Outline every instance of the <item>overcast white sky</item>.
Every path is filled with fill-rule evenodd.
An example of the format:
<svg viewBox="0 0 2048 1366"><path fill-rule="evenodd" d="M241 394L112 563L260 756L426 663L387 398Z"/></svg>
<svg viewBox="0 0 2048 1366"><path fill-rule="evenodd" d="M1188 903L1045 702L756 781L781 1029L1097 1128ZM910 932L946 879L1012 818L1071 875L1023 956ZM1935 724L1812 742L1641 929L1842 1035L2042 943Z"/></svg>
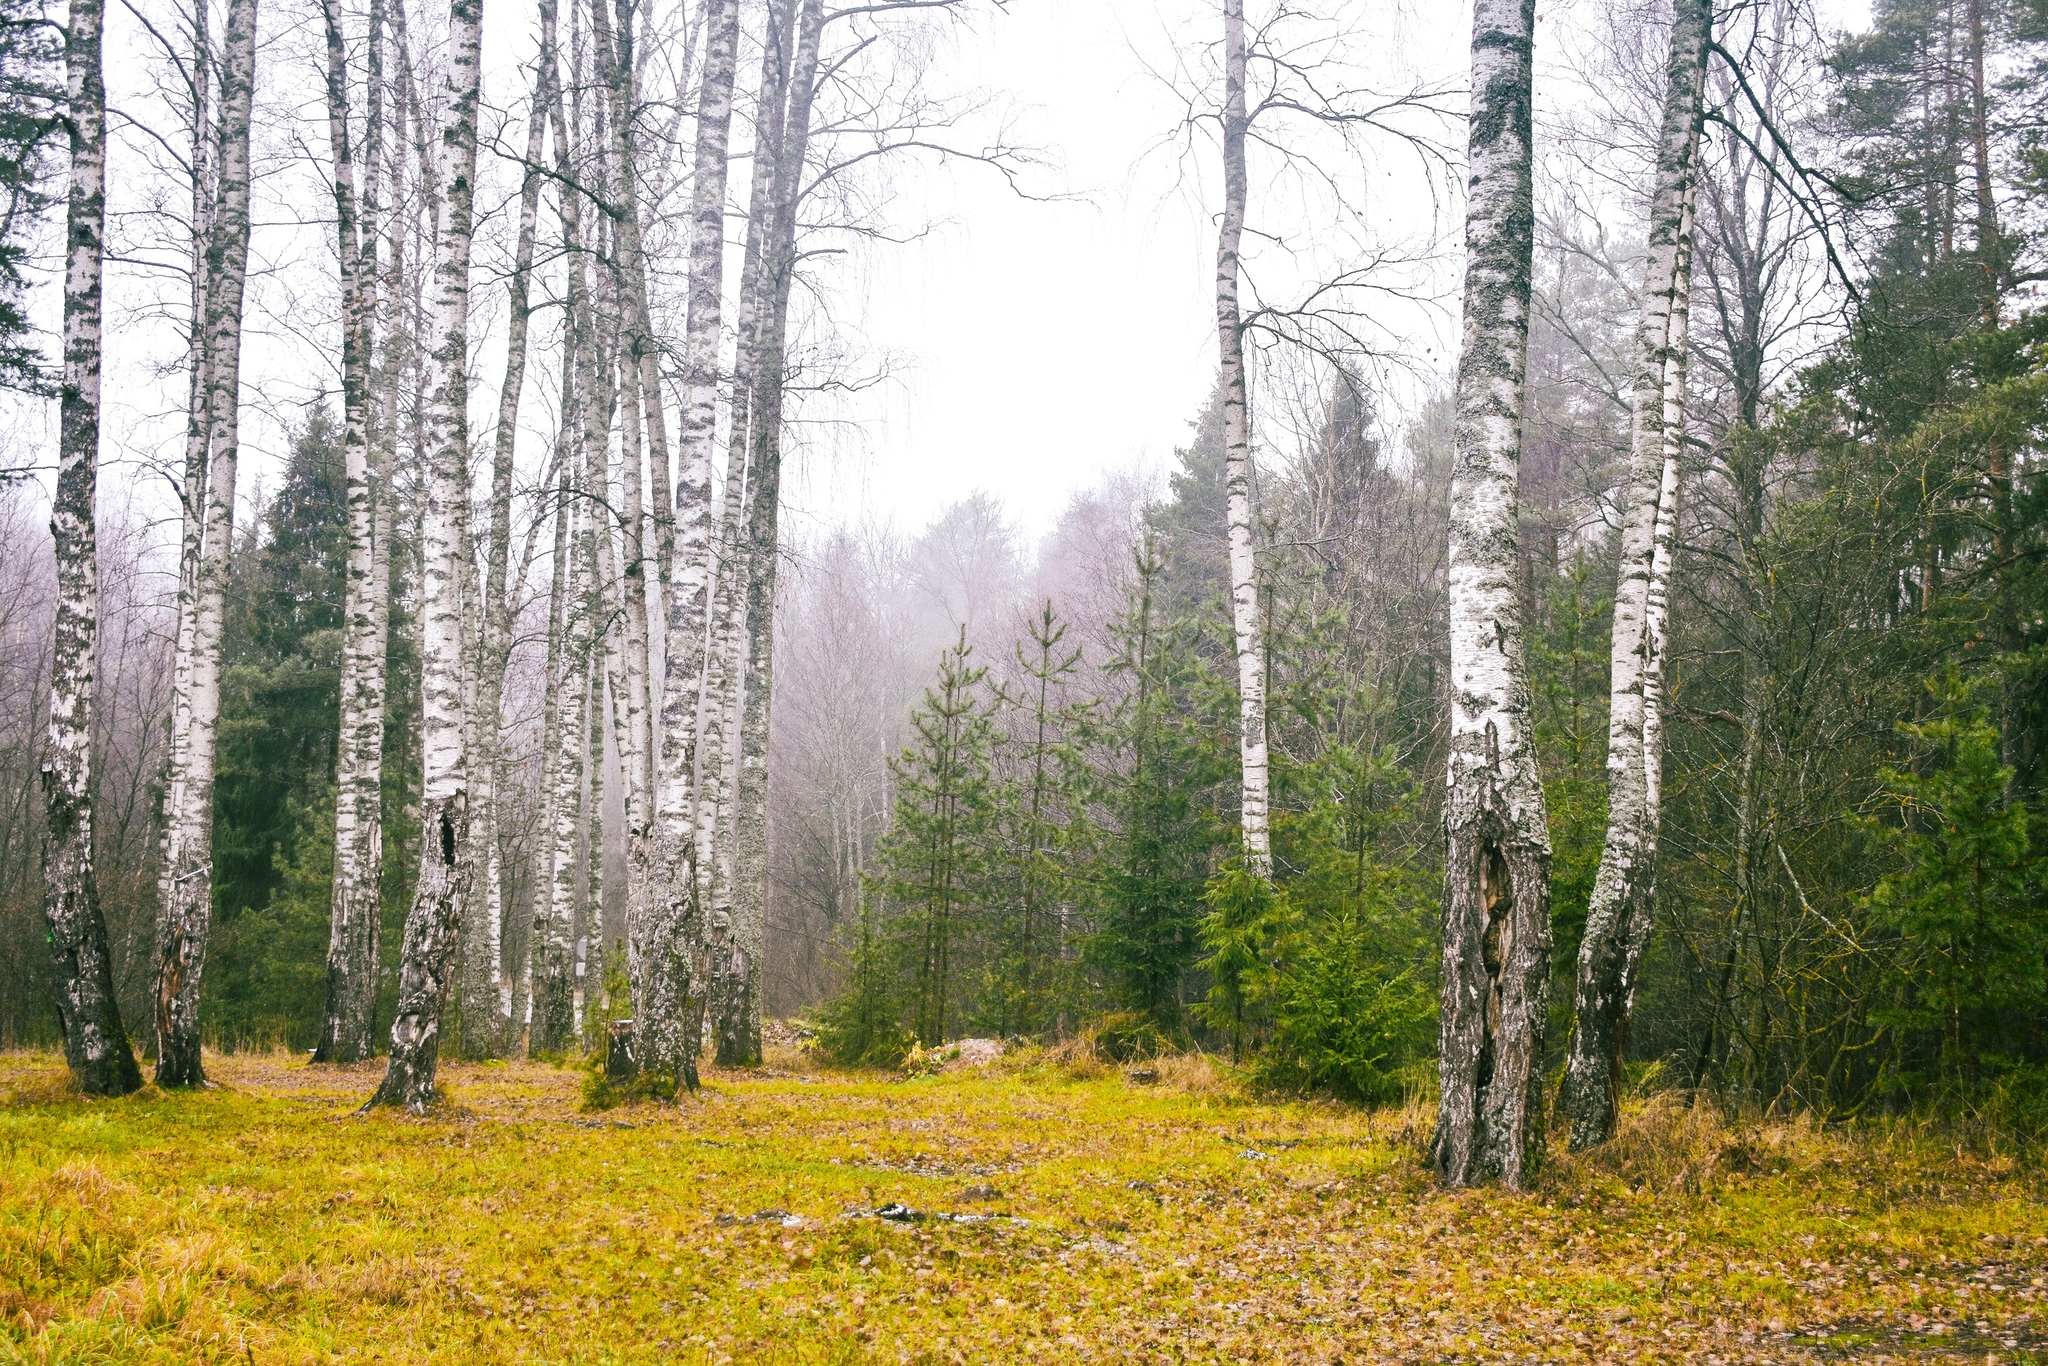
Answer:
<svg viewBox="0 0 2048 1366"><path fill-rule="evenodd" d="M956 31L934 67L939 87L990 92L1007 113L1009 136L1046 154L1024 183L1056 202L1024 200L985 168L903 164L897 173L897 227L931 225L919 239L875 250L828 273L835 315L853 344L856 370L887 357L889 378L854 397L811 400L786 494L793 527L873 517L912 530L950 502L980 490L996 495L1029 532L1045 529L1074 490L1131 465L1163 471L1208 392L1216 361L1211 298L1217 177L1213 140L1197 139L1191 156L1172 140L1186 109L1163 73L1197 69L1219 26L1214 0L1009 0ZM264 0L262 99L270 172L259 192L256 256L272 269L252 284L244 489L271 482L284 431L312 394L333 391L331 249L318 222L290 220L319 202L325 130L317 103L317 8L301 0ZM1250 272L1274 299L1355 262L1366 239L1440 254L1408 281L1447 297L1457 281L1458 205L1408 154L1385 146L1340 165L1361 220L1346 226L1316 193L1254 149L1251 224L1271 235L1248 243ZM175 454L183 397L175 303L153 319L134 310L149 281L136 267L116 265L110 275L109 486L139 459ZM1425 81L1462 85L1470 20L1463 6L1434 0L1326 0L1333 34L1363 59L1362 80L1383 92ZM1444 374L1455 309L1382 299L1374 307L1383 347L1396 359L1392 415ZM1538 16L1539 101L1552 106L1572 97L1561 62L1610 0L1546 0ZM488 27L485 67L501 108L523 84L515 65L529 54L522 0L486 0L507 23ZM136 25L118 6L110 15L110 85L116 106L148 106ZM34 405L0 419L0 446L54 448L54 405ZM112 188L116 209L147 207L137 153L116 147ZM541 459L550 406L529 382L521 461ZM487 342L472 418L488 433L500 371ZM1864 23L1862 0L1824 4L1832 24ZM496 286L479 298L481 328L503 328ZM36 302L55 322L54 288Z"/></svg>
<svg viewBox="0 0 2048 1366"><path fill-rule="evenodd" d="M1072 196L1052 203L1021 200L996 176L971 166L931 172L922 185L937 229L925 240L877 256L861 302L859 324L872 345L896 359L893 381L841 409L852 427L817 432L792 498L798 516L884 516L908 528L976 489L995 494L1029 530L1046 527L1072 493L1115 467L1165 468L1208 393L1217 363L1212 291L1219 173L1212 139L1197 140L1191 157L1173 137L1186 112L1170 81L1176 55L1221 35L1214 4L1204 0L1014 0L964 33L946 63L962 81L1008 96L1015 139L1044 149L1049 163L1026 178L1034 192ZM1413 157L1395 155L1379 170L1413 193L1387 196L1373 208L1388 237L1428 236L1443 210L1419 179ZM1401 36L1416 43L1401 63L1374 73L1391 85L1434 67L1461 68L1467 39L1462 24L1397 20ZM1320 232L1294 184L1266 180L1255 151L1253 223L1314 240ZM1404 309L1397 326L1426 365L1446 319ZM1306 267L1267 248L1266 276L1278 295ZM1357 15L1396 7L1357 2Z"/></svg>

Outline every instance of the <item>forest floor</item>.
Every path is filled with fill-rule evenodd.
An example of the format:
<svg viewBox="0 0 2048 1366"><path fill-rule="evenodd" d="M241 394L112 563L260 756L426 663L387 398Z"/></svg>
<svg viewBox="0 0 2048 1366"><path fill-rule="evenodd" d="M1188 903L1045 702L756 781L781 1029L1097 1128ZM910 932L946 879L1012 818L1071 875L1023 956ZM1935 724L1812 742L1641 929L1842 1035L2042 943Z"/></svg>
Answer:
<svg viewBox="0 0 2048 1366"><path fill-rule="evenodd" d="M0 1053L0 1362L909 1362L2048 1361L2048 1180L2034 1159L1963 1149L1906 1126L1846 1134L1801 1124L1736 1127L1667 1099L1632 1107L1624 1134L1597 1158L1557 1158L1533 1194L1437 1191L1421 1165L1429 1113L1260 1099L1199 1058L1158 1063L1156 1080L1031 1052L915 1081L835 1071L780 1049L759 1072L712 1071L698 1099L584 1113L581 1072L535 1063L443 1066L445 1105L431 1118L354 1114L382 1067L316 1068L288 1055L208 1057L212 1089L87 1103L67 1095L59 1058Z"/></svg>

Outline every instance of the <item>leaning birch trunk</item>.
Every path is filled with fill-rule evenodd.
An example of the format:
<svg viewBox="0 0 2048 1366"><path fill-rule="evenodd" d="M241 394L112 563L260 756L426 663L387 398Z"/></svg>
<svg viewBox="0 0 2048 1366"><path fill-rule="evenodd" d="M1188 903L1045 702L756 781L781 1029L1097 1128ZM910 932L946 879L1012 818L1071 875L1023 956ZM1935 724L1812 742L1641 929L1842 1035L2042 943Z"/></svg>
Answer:
<svg viewBox="0 0 2048 1366"><path fill-rule="evenodd" d="M66 36L65 55L70 141L59 462L50 524L55 546L58 594L53 643L50 719L43 767L45 915L58 1013L69 1069L79 1089L87 1095L121 1096L139 1089L142 1078L119 1014L109 941L99 901L93 858L93 703L98 614L96 570L96 479L99 454L105 197L105 92L102 71L103 0L72 0Z"/></svg>
<svg viewBox="0 0 2048 1366"><path fill-rule="evenodd" d="M1226 515L1232 614L1239 690L1242 842L1246 867L1261 879L1271 875L1265 651L1259 620L1248 402L1239 296L1241 247L1247 203L1246 136L1246 47L1243 0L1223 0L1225 43L1225 96L1221 123L1225 198L1217 251L1215 304L1219 345L1225 452Z"/></svg>
<svg viewBox="0 0 2048 1366"><path fill-rule="evenodd" d="M362 876L364 808L382 795L363 784L364 748L372 727L381 743L383 690L367 676L381 673L383 648L375 603L376 489L371 470L369 422L374 247L365 252L363 225L358 223L354 160L348 133L346 53L339 0L322 0L327 50L327 98L342 300L343 431L347 548L334 829L335 842L325 1014L314 1062L359 1061L371 1055L375 982L374 939L380 904L377 885ZM381 770L381 753L368 758Z"/></svg>
<svg viewBox="0 0 2048 1366"><path fill-rule="evenodd" d="M510 295L507 352L495 434L477 695L477 745L472 778L472 824L486 861L482 896L472 897L464 920L461 989L464 1057L493 1057L504 1049L511 1010L510 982L503 969L503 881L497 823L498 766L504 681L511 639L511 605L507 596L516 433L527 360L531 284L543 175L541 163L548 110L547 62L539 64L529 120ZM543 43L553 44L552 25L543 30Z"/></svg>
<svg viewBox="0 0 2048 1366"><path fill-rule="evenodd" d="M822 0L805 0L789 85L789 105L775 162L770 233L763 254L764 306L751 411L751 492L746 532L745 666L740 672L741 692L738 771L732 816L735 861L730 956L722 966L726 979L713 993L720 1008L713 1022L719 1064L756 1067L761 1061L760 977L765 937L770 724L772 711L774 611L779 557L779 482L788 314L795 264L795 217L800 198L824 16Z"/></svg>
<svg viewBox="0 0 2048 1366"><path fill-rule="evenodd" d="M187 683L184 779L166 850L168 898L160 907L155 939L154 1019L157 1054L155 1081L161 1086L194 1086L203 1083L198 1010L212 899L211 841L226 588L232 544L238 457L238 424L241 329L249 236L250 186L249 137L254 84L256 0L231 0L227 12L220 71L219 184L207 258L208 471L202 546L195 586Z"/></svg>
<svg viewBox="0 0 2048 1366"><path fill-rule="evenodd" d="M533 970L546 937L553 901L558 759L557 726L561 708L565 647L565 614L572 549L571 499L573 482L567 458L568 435L565 429L557 434L554 516L543 698L543 718L539 788L541 802L539 875L535 880L530 929L515 985L511 1047L515 1051L529 1050L536 974ZM564 365L561 412L566 416L573 410L573 370Z"/></svg>
<svg viewBox="0 0 2048 1366"><path fill-rule="evenodd" d="M728 153L739 24L738 0L716 0L708 19L703 75L700 87L692 203L690 277L683 356L685 394L679 434L673 591L668 595L654 899L642 1013L645 1065L673 1075L679 1084L695 1088L700 1041L691 1022L700 988L701 907L697 892L694 783L710 576L710 496L716 410Z"/></svg>
<svg viewBox="0 0 2048 1366"><path fill-rule="evenodd" d="M1680 0L1671 34L1632 394L1631 461L1613 616L1610 688L1607 830L1577 964L1575 1019L1562 1098L1574 1151L1604 1142L1614 1129L1638 965L1652 926L1660 807L1662 743L1660 714L1664 645L1684 418L1694 214L1707 52L1712 16L1710 0Z"/></svg>
<svg viewBox="0 0 2048 1366"><path fill-rule="evenodd" d="M1517 506L1533 243L1531 119L1533 0L1479 0L1474 17L1463 336L1458 382L1449 548L1450 749L1445 802L1446 861L1442 917L1441 1102L1431 1156L1440 1179L1454 1187L1496 1178L1513 1190L1526 1185L1540 1163L1543 1143L1542 1065L1549 959L1549 841L1531 719L1519 585Z"/></svg>
<svg viewBox="0 0 2048 1366"><path fill-rule="evenodd" d="M441 1018L458 943L463 899L470 876L469 818L462 703L462 604L461 525L466 521L468 284L479 77L481 0L453 0L450 5L445 110L438 169L445 216L436 246L436 337L426 392L428 488L423 541L421 731L423 764L420 815L422 842L418 880L405 926L388 1071L369 1105L395 1105L422 1112L433 1100Z"/></svg>

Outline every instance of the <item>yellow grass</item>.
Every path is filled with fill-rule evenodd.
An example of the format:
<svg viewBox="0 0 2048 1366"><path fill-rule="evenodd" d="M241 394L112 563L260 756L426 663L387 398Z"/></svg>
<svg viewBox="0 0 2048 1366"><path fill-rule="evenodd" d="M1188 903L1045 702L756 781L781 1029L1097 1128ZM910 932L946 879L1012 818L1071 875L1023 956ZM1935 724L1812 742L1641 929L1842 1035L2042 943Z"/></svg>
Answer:
<svg viewBox="0 0 2048 1366"><path fill-rule="evenodd" d="M444 1067L446 1110L428 1120L353 1114L378 1069L315 1069L285 1055L210 1057L215 1090L87 1103L68 1096L55 1058L0 1054L0 1362L878 1362L2039 1360L2048 1229L2039 1174L2027 1160L1970 1154L1908 1129L1839 1134L1800 1125L1730 1128L1714 1113L1660 1097L1634 1109L1619 1140L1596 1158L1557 1160L1533 1195L1436 1191L1420 1166L1430 1118L1422 1107L1376 1112L1248 1095L1213 1059L1163 1059L1145 1084L1085 1057L1034 1052L918 1080L842 1073L784 1051L758 1074L714 1073L699 1100L581 1113L579 1072L531 1064ZM898 1223L865 1214L891 1202L980 1219Z"/></svg>

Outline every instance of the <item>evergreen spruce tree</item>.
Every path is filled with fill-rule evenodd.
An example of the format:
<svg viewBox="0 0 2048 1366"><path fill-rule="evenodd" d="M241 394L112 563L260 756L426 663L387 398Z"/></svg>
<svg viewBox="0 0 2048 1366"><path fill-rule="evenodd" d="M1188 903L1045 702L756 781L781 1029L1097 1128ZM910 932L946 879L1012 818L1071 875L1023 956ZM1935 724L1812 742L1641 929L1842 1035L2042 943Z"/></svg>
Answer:
<svg viewBox="0 0 2048 1366"><path fill-rule="evenodd" d="M1018 680L1001 694L1012 762L999 791L1000 851L991 875L991 948L979 993L976 1026L1000 1036L1039 1034L1048 1028L1075 994L1070 963L1064 956L1061 912L1069 897L1068 837L1079 759L1072 742L1089 708L1064 697L1081 663L1082 650L1065 644L1069 628L1047 600L1015 649Z"/></svg>
<svg viewBox="0 0 2048 1366"><path fill-rule="evenodd" d="M1201 634L1182 623L1163 621L1157 596L1166 567L1155 537L1147 534L1135 557L1136 580L1129 609L1116 627L1118 651L1109 663L1110 676L1124 681L1124 693L1095 736L1107 762L1095 775L1097 805L1110 814L1099 840L1093 877L1100 905L1100 923L1090 946L1090 959L1108 974L1113 998L1169 1035L1182 1029L1210 868L1226 836L1218 809L1222 786L1232 777L1231 732L1206 714L1233 702L1201 655Z"/></svg>
<svg viewBox="0 0 2048 1366"><path fill-rule="evenodd" d="M964 984L972 981L961 950L973 948L990 885L993 837L997 831L991 766L997 741L987 689L987 668L973 664L964 626L956 643L941 656L937 678L911 719L916 739L891 765L896 791L891 828L880 849L883 894L895 908L892 930L905 978L910 1030L922 1045L933 1048L945 1040Z"/></svg>

